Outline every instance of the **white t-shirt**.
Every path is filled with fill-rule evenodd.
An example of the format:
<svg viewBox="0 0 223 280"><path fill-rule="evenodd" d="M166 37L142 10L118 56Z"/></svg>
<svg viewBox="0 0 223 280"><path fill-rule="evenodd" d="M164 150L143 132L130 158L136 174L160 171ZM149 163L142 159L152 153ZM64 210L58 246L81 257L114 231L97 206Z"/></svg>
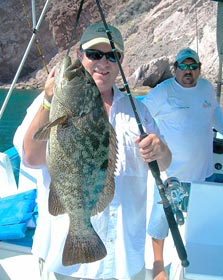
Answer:
<svg viewBox="0 0 223 280"><path fill-rule="evenodd" d="M144 264L144 253L146 229L146 204L147 186L153 188L154 181L147 184L148 166L141 158L139 153L138 146L135 142L136 137L140 134L138 126L128 97L122 93L114 85L114 98L110 113L109 119L117 134L118 148L118 156L117 169L115 179L115 192L114 199L103 212L91 218L92 223L95 229L101 238L107 249L107 256L101 260L93 263L64 267L61 262L63 247L67 235L69 223L69 219L66 214L55 217L48 214L48 190L50 178L45 165L40 167L44 176L38 177L38 201L39 213L32 251L37 256L43 258L49 271L53 271L58 273L75 277L96 279L99 278L110 278L127 279L139 272L142 268ZM26 164L23 158L22 144L24 135L31 120L41 104L43 97L43 92L34 102L28 110L27 115L23 122L17 131L14 140L14 144L19 151L22 158L22 164ZM136 107L145 132L160 135L159 131L155 123L144 104L136 100Z"/></svg>
<svg viewBox="0 0 223 280"><path fill-rule="evenodd" d="M172 161L167 171L167 177L173 176L176 177L181 181L203 181L213 173L213 127L221 133L223 132L223 113L216 99L216 95L213 86L205 79L199 78L195 87L187 88L181 86L174 78L166 80L151 90L143 100L152 115L156 120L161 133L164 137L172 153Z"/></svg>
<svg viewBox="0 0 223 280"><path fill-rule="evenodd" d="M216 99L215 91L211 83L204 79L199 78L195 87L189 88L182 87L173 77L158 85L147 94L143 101L148 108L151 114L157 123L161 133L164 137L172 153L172 161L166 172L162 173L164 181L168 177L176 177L181 181L189 182L194 181L203 181L213 173L213 134L212 129L213 127L222 133L223 131L223 113ZM147 233L157 239L163 239L167 237L169 229L165 214L162 205L158 203L161 199L155 185L152 211L148 216L148 229ZM164 260L166 265L172 261L172 250L176 250L173 243L172 236L169 235L164 247ZM145 264L147 268L151 268L153 263L153 258L150 253L151 247L151 239L147 236Z"/></svg>

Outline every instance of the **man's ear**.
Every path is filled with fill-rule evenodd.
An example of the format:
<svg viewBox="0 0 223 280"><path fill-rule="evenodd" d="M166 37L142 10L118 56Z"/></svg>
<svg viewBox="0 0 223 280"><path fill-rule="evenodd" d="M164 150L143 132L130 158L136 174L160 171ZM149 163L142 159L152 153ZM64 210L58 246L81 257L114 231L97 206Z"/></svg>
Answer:
<svg viewBox="0 0 223 280"><path fill-rule="evenodd" d="M122 53L120 60L120 63L122 63L124 58L124 54Z"/></svg>
<svg viewBox="0 0 223 280"><path fill-rule="evenodd" d="M83 58L82 55L83 57L83 55L81 51L79 50L77 50L77 57L80 61L81 63Z"/></svg>

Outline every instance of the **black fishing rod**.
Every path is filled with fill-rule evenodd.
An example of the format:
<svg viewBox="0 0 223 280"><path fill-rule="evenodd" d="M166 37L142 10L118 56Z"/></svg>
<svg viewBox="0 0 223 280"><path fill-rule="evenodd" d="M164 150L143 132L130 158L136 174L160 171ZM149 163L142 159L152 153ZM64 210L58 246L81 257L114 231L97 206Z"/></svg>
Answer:
<svg viewBox="0 0 223 280"><path fill-rule="evenodd" d="M186 268L189 264L189 261L187 259L187 255L180 233L170 204L166 196L165 191L165 187L162 181L160 176L160 172L157 161L153 161L148 163L149 167L154 178L159 191L162 201L164 210L168 223L174 242L178 255L181 261L182 266ZM146 137L147 135L144 130L135 106L133 98L131 93L120 62L112 37L111 33L106 22L102 9L100 5L99 0L96 0L97 5L108 37L109 41L117 63L123 80L125 89L129 98L131 105L132 106L137 124L140 131L140 138L142 139Z"/></svg>

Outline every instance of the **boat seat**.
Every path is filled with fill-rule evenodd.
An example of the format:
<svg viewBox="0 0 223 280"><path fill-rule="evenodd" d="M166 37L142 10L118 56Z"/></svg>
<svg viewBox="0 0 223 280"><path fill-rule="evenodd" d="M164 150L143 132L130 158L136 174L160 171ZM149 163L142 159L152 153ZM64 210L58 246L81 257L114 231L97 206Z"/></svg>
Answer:
<svg viewBox="0 0 223 280"><path fill-rule="evenodd" d="M185 244L190 264L188 267L184 268L184 279L197 280L205 280L210 279L212 280L223 279L223 225L222 221L223 213L223 205L222 201L223 195L223 184L212 182L205 182L199 183L195 182L191 183L189 203L188 206L187 218L185 226Z"/></svg>
<svg viewBox="0 0 223 280"><path fill-rule="evenodd" d="M14 175L12 167L11 162L7 154L3 153L0 152L0 198L11 195L17 193L17 186Z"/></svg>
<svg viewBox="0 0 223 280"><path fill-rule="evenodd" d="M216 174L215 177L220 178L217 182L223 182L223 139L217 138L215 138L213 144L213 149L214 167L214 174Z"/></svg>
<svg viewBox="0 0 223 280"><path fill-rule="evenodd" d="M30 168L24 165L24 164L20 159L20 157L16 148L12 147L4 152L8 157L11 163L12 168L17 187L17 189L18 193L23 192L34 189L36 189L37 180L37 176L38 178L40 172L39 169L36 169ZM1 183L1 175L0 177L0 185Z"/></svg>
<svg viewBox="0 0 223 280"><path fill-rule="evenodd" d="M36 189L37 182L37 178L40 171L38 170L40 169L34 169L27 167L21 162L20 164L19 175L18 187L18 191L21 192L29 190Z"/></svg>

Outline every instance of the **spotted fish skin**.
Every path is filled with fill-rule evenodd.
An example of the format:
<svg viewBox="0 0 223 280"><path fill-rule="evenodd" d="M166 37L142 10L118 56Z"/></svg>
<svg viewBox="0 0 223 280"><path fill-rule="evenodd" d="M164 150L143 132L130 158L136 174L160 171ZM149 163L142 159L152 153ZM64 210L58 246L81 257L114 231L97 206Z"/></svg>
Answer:
<svg viewBox="0 0 223 280"><path fill-rule="evenodd" d="M62 262L65 267L73 264L94 262L105 257L107 253L103 243L91 224L90 217L95 214L104 210L113 198L114 194L114 175L117 156L117 148L116 135L110 123L99 91L94 81L91 76L84 68L78 60L72 64L70 57L66 56L61 64L57 69L55 76L54 93L50 113L50 121L35 134L34 139L46 139L49 133L47 157L47 165L51 180L49 196L49 213L55 216L66 213L69 214L70 224L63 251Z"/></svg>

